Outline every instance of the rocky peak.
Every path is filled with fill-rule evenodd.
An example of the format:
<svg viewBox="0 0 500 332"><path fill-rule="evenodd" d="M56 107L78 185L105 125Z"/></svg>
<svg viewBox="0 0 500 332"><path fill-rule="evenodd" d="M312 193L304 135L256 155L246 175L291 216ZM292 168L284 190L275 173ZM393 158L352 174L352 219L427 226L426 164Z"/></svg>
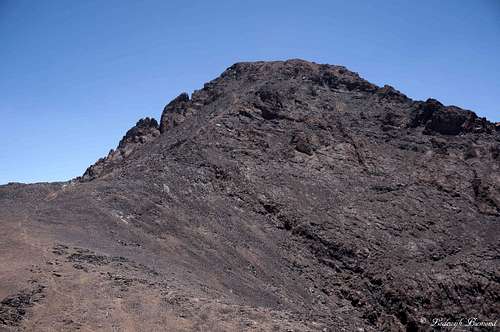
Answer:
<svg viewBox="0 0 500 332"><path fill-rule="evenodd" d="M162 133L166 131L170 128L172 128L178 125L184 121L186 113L190 111L190 99L187 93L183 92L169 103L165 107L162 113L160 123L160 130Z"/></svg>
<svg viewBox="0 0 500 332"><path fill-rule="evenodd" d="M140 144L145 143L150 141L159 135L159 126L157 121L153 118L147 117L138 121L135 126L128 130L127 132L120 142L119 141L118 149L125 149L132 144Z"/></svg>
<svg viewBox="0 0 500 332"><path fill-rule="evenodd" d="M110 171L111 171L114 165L126 158L139 146L149 143L160 135L160 131L158 123L154 118L147 117L138 121L135 126L128 130L125 135L120 141L116 150L111 149L107 156L98 160L96 163L87 168L87 169L80 179L82 181L89 181L101 176Z"/></svg>
<svg viewBox="0 0 500 332"><path fill-rule="evenodd" d="M298 59L291 59L293 60L266 62L247 62L237 63L228 68L220 77L211 83L218 83L225 80L236 80L244 82L266 82L271 84L275 84L281 82L288 82L294 84L303 84L309 82L319 85L327 86L333 89L338 89L350 91L376 91L379 87L361 78L357 73L353 72L342 66L322 64L318 64Z"/></svg>
<svg viewBox="0 0 500 332"><path fill-rule="evenodd" d="M265 122L279 122L282 130L293 133L285 140L299 151L312 156L319 145L317 137L329 137L333 133L326 128L339 128L343 137L350 137L349 132L355 127L359 127L356 140L363 140L364 135L372 135L373 131L381 130L385 136L392 138L409 134L408 129L428 135L455 135L471 133L493 133L497 131L495 125L469 111L453 106L445 106L435 99L415 102L391 86L378 87L342 66L319 64L298 59L283 61L240 62L229 67L217 78L205 84L202 89L193 92L191 97L184 91L164 107L159 124L153 119L148 118L142 119L126 133L117 148L86 171L83 178L92 179L130 155L137 147L152 141L176 127L191 123L188 119L194 116L210 116L199 120L203 123L214 117L226 118L224 125L230 128L238 128L249 121L258 126Z"/></svg>

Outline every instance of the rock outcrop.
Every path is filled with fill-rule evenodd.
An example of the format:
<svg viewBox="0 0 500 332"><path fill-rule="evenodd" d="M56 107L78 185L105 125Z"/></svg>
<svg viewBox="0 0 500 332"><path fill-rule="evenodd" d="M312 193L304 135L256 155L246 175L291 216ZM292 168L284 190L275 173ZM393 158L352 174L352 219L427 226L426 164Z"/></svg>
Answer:
<svg viewBox="0 0 500 332"><path fill-rule="evenodd" d="M455 135L472 132L479 133L491 133L495 130L494 125L484 118L478 118L474 112L463 110L454 106L450 106L446 107L438 101L434 99L428 99L426 102L419 104L417 109L414 113L412 121L412 127L424 126L424 132L428 134L437 133L448 135Z"/></svg>
<svg viewBox="0 0 500 332"><path fill-rule="evenodd" d="M188 93L182 93L177 97L173 100L165 107L161 117L160 126L160 130L162 133L169 129L174 127L182 123L185 119L186 115L190 110L190 102Z"/></svg>
<svg viewBox="0 0 500 332"><path fill-rule="evenodd" d="M118 165L134 151L138 146L152 142L156 138L160 135L160 128L157 121L153 118L147 117L138 121L135 126L128 130L124 137L120 141L116 150L111 149L107 156L98 160L96 163L88 167L84 174L78 179L81 181L89 181L109 173L115 165Z"/></svg>

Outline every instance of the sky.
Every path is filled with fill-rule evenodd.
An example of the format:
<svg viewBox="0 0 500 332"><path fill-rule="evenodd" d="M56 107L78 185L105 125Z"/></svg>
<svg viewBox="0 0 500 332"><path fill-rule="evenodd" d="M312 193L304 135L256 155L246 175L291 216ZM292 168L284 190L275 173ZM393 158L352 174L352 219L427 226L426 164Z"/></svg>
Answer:
<svg viewBox="0 0 500 332"><path fill-rule="evenodd" d="M151 116L158 119L165 104L183 91L190 93L218 75L234 62L299 58L316 62L343 65L378 85L390 84L413 99L424 100L430 97L474 111L492 121L500 121L500 0L488 0L308 1L239 1L87 0L83 1L51 0L38 1L0 0L0 117L2 125L0 132L0 183L62 181L81 175L87 167L115 147L126 131L142 117Z"/></svg>

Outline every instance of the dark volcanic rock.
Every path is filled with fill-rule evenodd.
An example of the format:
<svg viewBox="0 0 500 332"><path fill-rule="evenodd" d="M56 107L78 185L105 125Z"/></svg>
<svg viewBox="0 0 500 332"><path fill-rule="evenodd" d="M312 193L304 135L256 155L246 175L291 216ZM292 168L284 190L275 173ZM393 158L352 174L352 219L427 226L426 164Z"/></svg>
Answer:
<svg viewBox="0 0 500 332"><path fill-rule="evenodd" d="M159 127L155 120L143 119L124 136L117 149L88 169L80 180L63 184L11 185L0 187L0 208L4 233L0 233L0 263L10 265L0 277L0 289L25 289L30 277L47 284L46 308L31 307L32 314L22 321L26 328L73 330L83 326L91 330L107 329L182 330L233 331L237 330L350 331L429 331L434 318L457 320L475 317L480 321L493 321L498 318L499 279L500 134L496 126L468 111L433 100L414 101L390 86L378 87L343 67L291 60L287 61L238 63L191 95L181 94L164 108Z"/></svg>
<svg viewBox="0 0 500 332"><path fill-rule="evenodd" d="M12 327L19 326L27 314L27 311L36 303L40 301L44 298L43 291L45 287L40 285L38 285L32 289L24 290L17 294L7 297L0 302L0 327L2 326Z"/></svg>
<svg viewBox="0 0 500 332"><path fill-rule="evenodd" d="M475 132L479 133L483 132L490 133L494 130L494 125L483 118L478 118L476 114L470 111L463 110L454 106L450 106L446 107L438 101L434 99L428 99L427 101L419 105L418 109L414 113L411 126L416 127L421 125L425 126L425 133L431 134L434 133L438 133L448 135L457 135L461 133Z"/></svg>
<svg viewBox="0 0 500 332"><path fill-rule="evenodd" d="M176 126L180 124L184 121L187 112L189 112L190 105L189 100L189 95L186 93L182 93L177 97L173 100L165 107L161 117L160 126L160 130L162 133L171 128Z"/></svg>
<svg viewBox="0 0 500 332"><path fill-rule="evenodd" d="M146 118L139 120L135 126L129 130L127 132L120 142L119 141L118 149L126 149L137 144L141 144L150 142L156 138L159 134L159 127L158 123L155 119L151 118Z"/></svg>
<svg viewBox="0 0 500 332"><path fill-rule="evenodd" d="M95 164L90 166L79 180L82 181L89 181L112 171L114 166L121 163L140 145L151 142L160 135L160 129L158 123L155 119L147 117L138 121L135 126L128 130L124 137L120 141L116 150L110 150L107 157L99 159Z"/></svg>

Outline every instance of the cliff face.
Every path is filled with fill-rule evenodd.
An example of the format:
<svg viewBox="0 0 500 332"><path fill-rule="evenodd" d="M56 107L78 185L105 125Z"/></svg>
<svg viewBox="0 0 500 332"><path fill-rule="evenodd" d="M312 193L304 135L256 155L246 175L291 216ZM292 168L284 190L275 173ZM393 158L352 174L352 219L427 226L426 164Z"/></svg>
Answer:
<svg viewBox="0 0 500 332"><path fill-rule="evenodd" d="M0 188L0 206L5 233L0 263L11 267L0 275L0 324L11 328L32 326L40 321L68 328L77 326L134 328L144 319L147 328L226 330L356 330L416 330L435 318L475 317L493 321L498 314L498 242L500 211L500 138L498 127L468 111L433 100L414 101L390 86L377 87L343 67L292 60L283 62L237 63L192 95L182 94L166 106L159 122L144 118L124 136L117 149L90 167L81 178L65 184L9 185ZM10 301L33 293L33 300L16 312ZM61 307L74 312L63 320Z"/></svg>

